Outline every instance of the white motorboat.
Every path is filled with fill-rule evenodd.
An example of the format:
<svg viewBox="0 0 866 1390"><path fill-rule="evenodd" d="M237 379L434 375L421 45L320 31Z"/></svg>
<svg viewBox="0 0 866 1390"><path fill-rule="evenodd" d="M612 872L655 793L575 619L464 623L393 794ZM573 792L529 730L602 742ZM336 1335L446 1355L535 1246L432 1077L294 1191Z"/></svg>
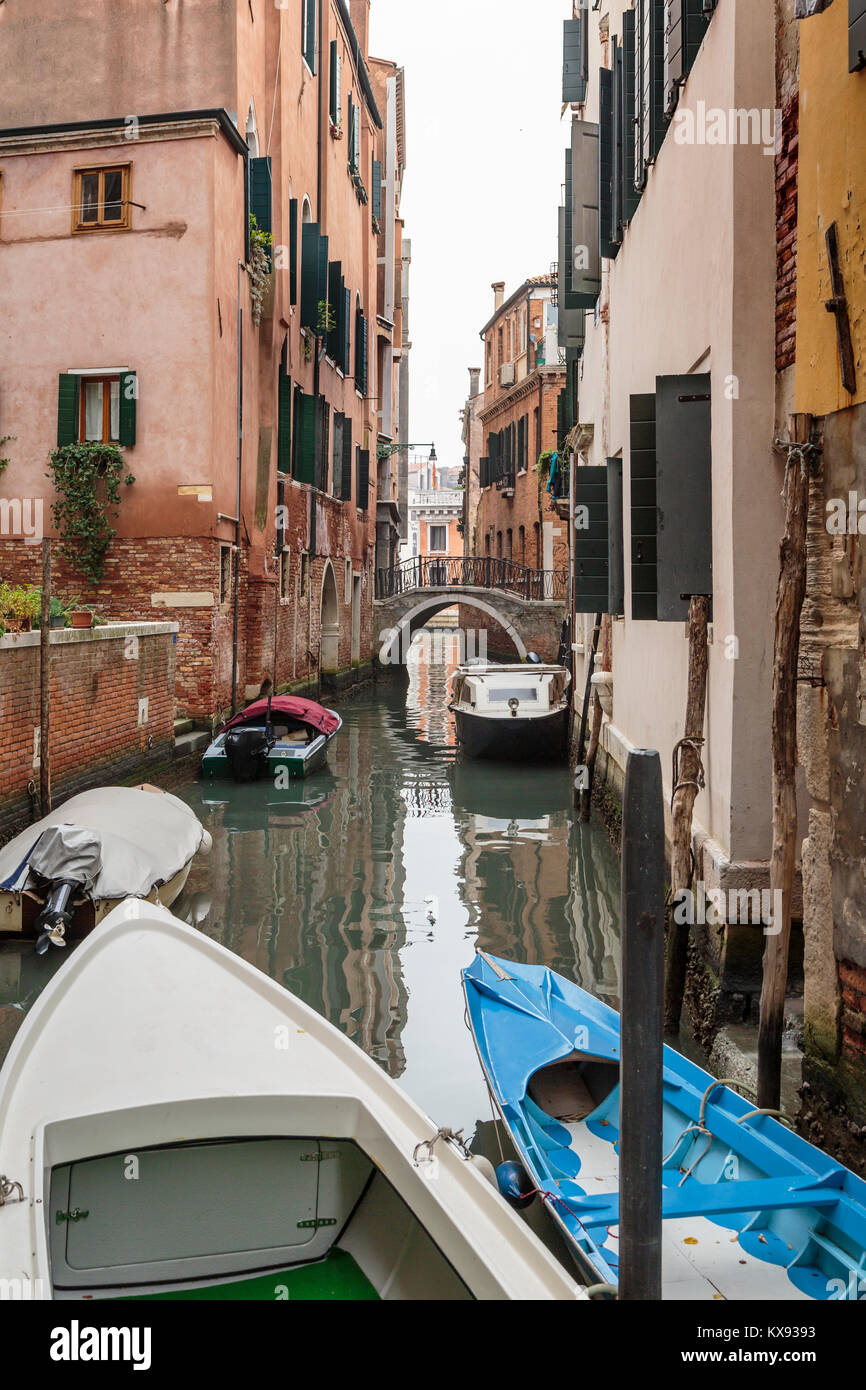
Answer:
<svg viewBox="0 0 866 1390"><path fill-rule="evenodd" d="M458 668L454 673L450 708L454 713L457 739L462 753L469 757L514 761L552 762L567 760L570 674L563 666L538 664L505 665L477 662Z"/></svg>
<svg viewBox="0 0 866 1390"><path fill-rule="evenodd" d="M178 798L154 786L144 784L137 787L101 787L74 796L0 848L0 938L35 938L40 954L51 944L63 946L69 938L85 935L123 900L134 896L171 906L184 888L195 854L211 850L211 837L189 806Z"/></svg>
<svg viewBox="0 0 866 1390"><path fill-rule="evenodd" d="M443 1136L394 1081L332 1025L243 960L157 906L131 900L114 911L55 975L26 1017L0 1074L0 1281L25 1297L65 1300L104 1298L355 1300L582 1299L585 1295L448 1132Z"/></svg>

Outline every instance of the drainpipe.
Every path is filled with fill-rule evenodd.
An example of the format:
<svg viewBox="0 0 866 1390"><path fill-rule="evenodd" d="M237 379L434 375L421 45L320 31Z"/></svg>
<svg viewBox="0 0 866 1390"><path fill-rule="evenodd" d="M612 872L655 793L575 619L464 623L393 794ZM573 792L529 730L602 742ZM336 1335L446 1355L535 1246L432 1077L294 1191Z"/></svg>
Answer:
<svg viewBox="0 0 866 1390"><path fill-rule="evenodd" d="M238 348L237 375L237 472L235 534L235 550L233 612L232 672L232 714L237 714L239 623L242 478L243 426L243 319L242 292L243 276L246 270L244 263L238 260L238 297L237 320Z"/></svg>
<svg viewBox="0 0 866 1390"><path fill-rule="evenodd" d="M322 136L324 89L323 81L325 45L325 23L326 9L325 0L318 0L318 36L319 48L317 68L317 110L318 114L317 135L317 215L320 231L323 236L326 231L323 203L324 173L324 145ZM311 563L317 552L317 509L314 485L310 493L310 519L309 526ZM314 396L317 403L320 393L321 377L319 343L317 334L314 361ZM309 602L312 605L312 573L308 596Z"/></svg>

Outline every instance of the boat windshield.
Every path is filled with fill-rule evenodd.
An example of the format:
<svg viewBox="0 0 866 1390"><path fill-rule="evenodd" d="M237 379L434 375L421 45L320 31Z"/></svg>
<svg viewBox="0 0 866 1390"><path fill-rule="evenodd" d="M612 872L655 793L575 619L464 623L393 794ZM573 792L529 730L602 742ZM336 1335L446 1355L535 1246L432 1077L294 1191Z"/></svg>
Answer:
<svg viewBox="0 0 866 1390"><path fill-rule="evenodd" d="M489 703L506 703L512 699L516 699L521 702L538 702L538 692L537 687L499 687L490 689L489 694Z"/></svg>

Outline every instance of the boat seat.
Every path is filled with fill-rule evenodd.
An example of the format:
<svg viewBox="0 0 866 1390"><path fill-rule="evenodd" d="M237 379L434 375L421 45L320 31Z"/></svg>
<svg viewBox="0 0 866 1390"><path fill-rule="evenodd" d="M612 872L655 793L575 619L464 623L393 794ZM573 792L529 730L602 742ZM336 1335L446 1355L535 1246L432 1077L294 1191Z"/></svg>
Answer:
<svg viewBox="0 0 866 1390"><path fill-rule="evenodd" d="M802 1180L790 1177L707 1184L691 1180L683 1187L663 1189L663 1219L738 1214L742 1212L787 1209L797 1207L829 1207L839 1202L843 1195L839 1188L818 1186L812 1179L803 1187ZM619 1192L569 1198L570 1205L575 1209L585 1227L617 1225L619 1221Z"/></svg>

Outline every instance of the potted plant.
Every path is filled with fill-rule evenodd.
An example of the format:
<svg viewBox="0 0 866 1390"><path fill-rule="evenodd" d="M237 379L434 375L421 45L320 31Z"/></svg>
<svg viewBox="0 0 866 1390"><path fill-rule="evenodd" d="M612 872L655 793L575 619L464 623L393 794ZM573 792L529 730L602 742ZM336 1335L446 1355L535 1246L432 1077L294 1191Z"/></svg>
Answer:
<svg viewBox="0 0 866 1390"><path fill-rule="evenodd" d="M71 617L71 628L80 630L93 628L95 613L92 606L77 606L72 610Z"/></svg>
<svg viewBox="0 0 866 1390"><path fill-rule="evenodd" d="M4 632L27 632L31 630L34 619L38 616L41 601L39 591L28 586L16 586L3 582L0 586L0 618L3 624Z"/></svg>

